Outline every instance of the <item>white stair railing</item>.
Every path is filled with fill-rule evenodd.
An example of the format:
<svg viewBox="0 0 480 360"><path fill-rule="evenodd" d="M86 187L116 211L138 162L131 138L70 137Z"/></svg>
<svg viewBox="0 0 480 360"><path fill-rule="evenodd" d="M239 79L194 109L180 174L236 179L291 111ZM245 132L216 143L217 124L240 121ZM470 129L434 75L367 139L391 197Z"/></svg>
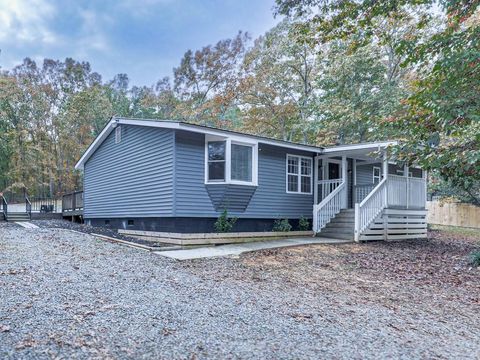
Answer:
<svg viewBox="0 0 480 360"><path fill-rule="evenodd" d="M334 216L340 212L345 202L346 190L345 182L343 182L338 186L324 199L318 205L314 205L313 210L313 229L314 233L319 232Z"/></svg>
<svg viewBox="0 0 480 360"><path fill-rule="evenodd" d="M343 180L341 179L332 179L328 180L322 180L318 182L318 192L320 195L322 201L324 199L333 191L341 184Z"/></svg>
<svg viewBox="0 0 480 360"><path fill-rule="evenodd" d="M370 193L360 204L355 204L355 241L359 241L360 235L375 219L387 206L388 202L387 193L388 188L387 183L387 178L385 177Z"/></svg>

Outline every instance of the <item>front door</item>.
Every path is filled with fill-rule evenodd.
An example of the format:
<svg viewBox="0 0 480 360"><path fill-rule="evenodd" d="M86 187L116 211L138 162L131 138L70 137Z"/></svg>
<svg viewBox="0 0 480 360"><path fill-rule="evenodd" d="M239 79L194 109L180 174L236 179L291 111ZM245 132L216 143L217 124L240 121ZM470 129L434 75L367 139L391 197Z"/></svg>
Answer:
<svg viewBox="0 0 480 360"><path fill-rule="evenodd" d="M328 178L329 180L334 179L340 179L341 177L341 165L340 163L332 162L329 161L328 164Z"/></svg>

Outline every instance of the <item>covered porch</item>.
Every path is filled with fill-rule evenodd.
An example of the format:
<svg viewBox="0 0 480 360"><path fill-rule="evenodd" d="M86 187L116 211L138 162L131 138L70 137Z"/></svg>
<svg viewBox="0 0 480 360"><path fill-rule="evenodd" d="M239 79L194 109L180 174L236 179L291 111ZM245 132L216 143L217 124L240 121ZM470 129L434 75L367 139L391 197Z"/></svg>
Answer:
<svg viewBox="0 0 480 360"><path fill-rule="evenodd" d="M386 148L391 142L362 144L339 146L325 149L323 153L315 158L314 201L313 228L316 233L320 233L337 215L342 217L345 221L341 224L344 229L350 218L352 231L354 239L358 241L378 218L384 214L385 210L394 211L399 215L412 216L424 216L426 204L426 172L419 168L389 161L386 154ZM387 238L386 234L382 234L382 238ZM328 227L333 228L331 223Z"/></svg>

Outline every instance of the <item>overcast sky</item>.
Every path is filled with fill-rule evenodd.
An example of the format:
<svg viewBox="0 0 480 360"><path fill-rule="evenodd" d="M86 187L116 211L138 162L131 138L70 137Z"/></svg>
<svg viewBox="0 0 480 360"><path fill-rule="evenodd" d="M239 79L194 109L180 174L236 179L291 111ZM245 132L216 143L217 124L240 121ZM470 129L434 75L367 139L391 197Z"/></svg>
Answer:
<svg viewBox="0 0 480 360"><path fill-rule="evenodd" d="M56 0L0 0L0 67L4 70L9 69L21 62L23 58L28 57L38 61L44 58L63 59L67 57L90 62L94 71L99 72L106 81L118 73L127 73L133 85L151 85L164 76L171 76L173 67L178 65L183 53L189 49L195 50L224 38L231 38L240 30L247 31L254 37L262 34L279 21L273 17L274 0Z"/></svg>

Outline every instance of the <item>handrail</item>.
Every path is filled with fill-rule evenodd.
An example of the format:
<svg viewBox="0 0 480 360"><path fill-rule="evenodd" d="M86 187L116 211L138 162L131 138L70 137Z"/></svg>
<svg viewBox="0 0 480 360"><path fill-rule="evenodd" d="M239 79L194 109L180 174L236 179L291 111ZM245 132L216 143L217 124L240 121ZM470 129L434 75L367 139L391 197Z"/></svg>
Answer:
<svg viewBox="0 0 480 360"><path fill-rule="evenodd" d="M32 217L31 212L32 214L32 205L29 199L27 194L25 194L26 207L26 211L29 216L30 221Z"/></svg>
<svg viewBox="0 0 480 360"><path fill-rule="evenodd" d="M6 199L3 195L1 195L2 203L2 211L4 218L5 221L8 221L8 203Z"/></svg>
<svg viewBox="0 0 480 360"><path fill-rule="evenodd" d="M359 204L360 207L364 206L367 201L377 192L379 188L383 186L383 184L387 182L387 178L383 178L381 182L379 182L366 198Z"/></svg>
<svg viewBox="0 0 480 360"><path fill-rule="evenodd" d="M341 210L345 194L344 193L345 186L345 182L342 182L339 186L334 189L326 198L322 200L320 204L314 206L313 228L314 234L320 230Z"/></svg>
<svg viewBox="0 0 480 360"><path fill-rule="evenodd" d="M355 204L355 236L354 238L358 243L360 235L382 211L386 208L388 203L387 194L387 185L388 177L384 177L380 183L374 188L360 204Z"/></svg>

